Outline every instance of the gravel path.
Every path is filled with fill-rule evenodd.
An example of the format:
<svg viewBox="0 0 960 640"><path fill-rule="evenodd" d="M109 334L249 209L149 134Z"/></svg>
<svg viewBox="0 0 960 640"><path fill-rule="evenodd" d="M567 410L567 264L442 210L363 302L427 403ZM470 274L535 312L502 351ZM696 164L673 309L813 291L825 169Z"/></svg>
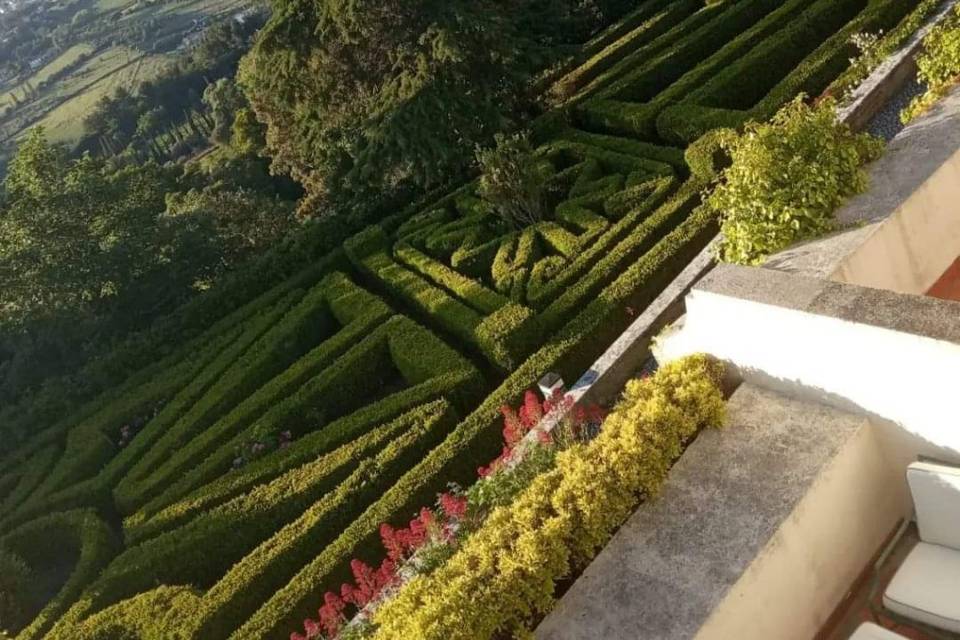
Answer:
<svg viewBox="0 0 960 640"><path fill-rule="evenodd" d="M904 127L900 120L900 112L911 102L913 98L924 93L925 87L914 77L904 85L890 100L868 125L866 129L869 133L889 141L893 139Z"/></svg>

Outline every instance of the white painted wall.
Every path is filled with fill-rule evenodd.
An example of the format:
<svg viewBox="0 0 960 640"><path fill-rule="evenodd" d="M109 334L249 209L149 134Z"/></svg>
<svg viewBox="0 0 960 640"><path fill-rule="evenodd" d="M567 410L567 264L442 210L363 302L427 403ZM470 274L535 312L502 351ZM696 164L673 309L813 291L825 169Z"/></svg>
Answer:
<svg viewBox="0 0 960 640"><path fill-rule="evenodd" d="M960 345L791 309L695 290L687 298L687 314L682 329L658 340L658 355L662 361L697 352L707 352L736 367L745 380L803 398L875 415L880 426L887 420L885 440L897 447L892 453L906 461L921 453L960 461Z"/></svg>

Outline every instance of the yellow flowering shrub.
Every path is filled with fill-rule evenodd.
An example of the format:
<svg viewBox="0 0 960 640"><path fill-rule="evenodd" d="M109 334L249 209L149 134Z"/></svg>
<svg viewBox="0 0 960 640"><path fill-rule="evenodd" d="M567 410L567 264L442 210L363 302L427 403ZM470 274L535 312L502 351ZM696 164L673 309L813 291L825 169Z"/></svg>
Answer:
<svg viewBox="0 0 960 640"><path fill-rule="evenodd" d="M629 382L620 402L607 418L599 437L588 443L575 445L559 454L555 468L537 478L511 505L498 508L447 563L431 574L416 577L375 613L376 640L478 640L506 633L526 638L532 625L552 607L556 582L587 564L641 500L656 495L685 442L703 426L721 426L726 409L719 387L721 367L702 356L694 356L666 365L651 379Z"/></svg>

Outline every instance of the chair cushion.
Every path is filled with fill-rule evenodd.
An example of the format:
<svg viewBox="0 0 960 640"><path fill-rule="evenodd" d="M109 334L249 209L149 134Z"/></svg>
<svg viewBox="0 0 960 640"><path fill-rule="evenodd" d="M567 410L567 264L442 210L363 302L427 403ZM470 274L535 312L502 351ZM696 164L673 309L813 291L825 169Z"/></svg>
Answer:
<svg viewBox="0 0 960 640"><path fill-rule="evenodd" d="M883 628L873 623L868 622L859 626L849 640L907 640L902 636Z"/></svg>
<svg viewBox="0 0 960 640"><path fill-rule="evenodd" d="M883 603L887 609L908 618L938 628L960 633L960 551L941 546L920 542L909 554L884 592Z"/></svg>
<svg viewBox="0 0 960 640"><path fill-rule="evenodd" d="M960 468L930 463L918 462L910 465L907 471L907 478L916 509L918 528L921 540L926 543L944 546L960 550Z"/></svg>

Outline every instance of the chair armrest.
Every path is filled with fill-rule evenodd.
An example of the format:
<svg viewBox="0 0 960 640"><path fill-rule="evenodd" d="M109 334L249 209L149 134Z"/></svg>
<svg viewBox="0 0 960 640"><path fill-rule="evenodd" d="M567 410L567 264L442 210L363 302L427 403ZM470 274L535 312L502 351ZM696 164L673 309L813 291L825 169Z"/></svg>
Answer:
<svg viewBox="0 0 960 640"><path fill-rule="evenodd" d="M881 580L881 571L900 542L905 534L911 522L909 518L902 519L894 535L884 548L880 555L874 563L871 578L871 587L868 604L875 619L882 611L882 604L878 604L878 600L877 596L880 594Z"/></svg>

